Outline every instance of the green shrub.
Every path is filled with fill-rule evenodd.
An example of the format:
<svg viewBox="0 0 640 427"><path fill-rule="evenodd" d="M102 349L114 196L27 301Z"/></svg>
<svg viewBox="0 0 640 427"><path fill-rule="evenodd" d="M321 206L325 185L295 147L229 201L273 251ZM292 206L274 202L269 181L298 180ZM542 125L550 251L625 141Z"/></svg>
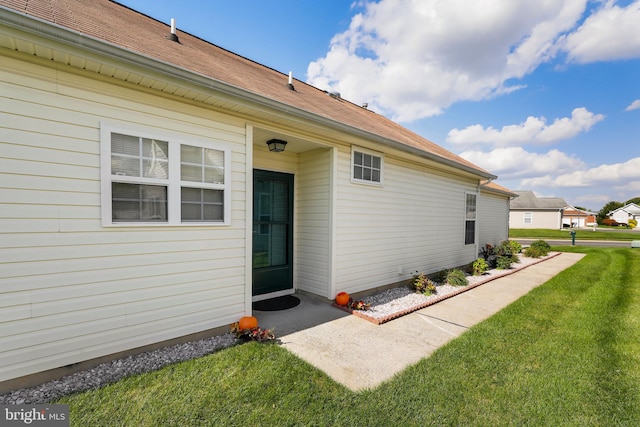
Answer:
<svg viewBox="0 0 640 427"><path fill-rule="evenodd" d="M500 245L496 246L494 250L494 251L497 256L510 257L513 253L512 247L510 242L507 240L500 242Z"/></svg>
<svg viewBox="0 0 640 427"><path fill-rule="evenodd" d="M485 259L483 258L478 258L473 262L472 267L472 271L475 276L481 275L486 272L489 266Z"/></svg>
<svg viewBox="0 0 640 427"><path fill-rule="evenodd" d="M546 241L542 240L537 240L532 242L530 246L538 249L542 252L542 256L546 256L550 250L551 248L549 244Z"/></svg>
<svg viewBox="0 0 640 427"><path fill-rule="evenodd" d="M550 248L549 244L543 240L537 240L532 242L530 246L524 252L525 256L533 258L539 258L548 255Z"/></svg>
<svg viewBox="0 0 640 427"><path fill-rule="evenodd" d="M447 270L443 270L437 272L432 275L433 280L438 283L445 283L446 281L447 274Z"/></svg>
<svg viewBox="0 0 640 427"><path fill-rule="evenodd" d="M514 240L508 240L510 246L513 254L518 254L522 252L522 245L518 242Z"/></svg>
<svg viewBox="0 0 640 427"><path fill-rule="evenodd" d="M435 294L437 290L435 284L423 273L417 273L413 277L412 285L415 291L422 294L426 295L430 295Z"/></svg>
<svg viewBox="0 0 640 427"><path fill-rule="evenodd" d="M449 284L453 286L464 286L468 285L468 281L463 271L459 269L452 269L447 272L446 281Z"/></svg>
<svg viewBox="0 0 640 427"><path fill-rule="evenodd" d="M498 255L496 268L499 269L510 269L511 267L512 260L511 256L499 256Z"/></svg>
<svg viewBox="0 0 640 427"><path fill-rule="evenodd" d="M480 250L481 255L487 263L488 264L488 268L496 268L497 256L495 252L495 248L490 244L485 244L485 246Z"/></svg>
<svg viewBox="0 0 640 427"><path fill-rule="evenodd" d="M629 219L628 221L628 225L632 228L636 228L638 224L637 220L633 219Z"/></svg>
<svg viewBox="0 0 640 427"><path fill-rule="evenodd" d="M533 258L539 258L543 256L541 251L538 249L532 246L528 247L524 250L524 254L526 257Z"/></svg>
<svg viewBox="0 0 640 427"><path fill-rule="evenodd" d="M519 258L517 254L521 252L521 245L514 241L505 240L501 242L501 244L494 249L495 254L497 258L495 262L495 268L502 269L510 268L510 264L519 262ZM504 258L501 261L500 258Z"/></svg>

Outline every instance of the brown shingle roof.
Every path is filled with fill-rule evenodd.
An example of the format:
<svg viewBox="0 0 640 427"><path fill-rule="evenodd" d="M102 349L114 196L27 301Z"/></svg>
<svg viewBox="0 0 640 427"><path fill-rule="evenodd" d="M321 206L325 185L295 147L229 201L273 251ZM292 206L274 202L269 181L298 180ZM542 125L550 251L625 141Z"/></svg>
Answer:
<svg viewBox="0 0 640 427"><path fill-rule="evenodd" d="M510 197L517 197L517 194L513 192L507 188L492 181L482 181L480 184L484 189L506 195Z"/></svg>
<svg viewBox="0 0 640 427"><path fill-rule="evenodd" d="M589 216L592 214L589 212L581 210L572 207L568 207L563 210L563 216L573 216L577 217L582 216Z"/></svg>
<svg viewBox="0 0 640 427"><path fill-rule="evenodd" d="M101 0L84 1L80 0L0 0L1 4L23 13L67 28L95 39L101 40L122 48L242 89L350 127L423 151L477 172L482 176L489 177L490 173L400 125L380 115L342 99L330 98L324 91L296 80L295 91L287 89L287 75L235 54L190 34L178 30L179 44L168 39L170 29L168 25L113 1Z"/></svg>

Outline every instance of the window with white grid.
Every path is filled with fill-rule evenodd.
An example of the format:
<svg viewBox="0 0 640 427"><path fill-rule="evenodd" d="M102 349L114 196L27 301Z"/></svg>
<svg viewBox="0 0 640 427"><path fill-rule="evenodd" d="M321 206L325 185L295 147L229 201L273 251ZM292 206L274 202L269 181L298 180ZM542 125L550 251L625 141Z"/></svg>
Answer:
<svg viewBox="0 0 640 427"><path fill-rule="evenodd" d="M187 140L174 136L156 135L149 132L126 130L103 126L101 130L102 194L102 207L103 225L119 225L134 224L138 225L229 224L229 149L223 145L204 141Z"/></svg>
<svg viewBox="0 0 640 427"><path fill-rule="evenodd" d="M352 181L354 182L376 184L382 184L383 174L383 158L381 154L373 152L360 148L352 147Z"/></svg>

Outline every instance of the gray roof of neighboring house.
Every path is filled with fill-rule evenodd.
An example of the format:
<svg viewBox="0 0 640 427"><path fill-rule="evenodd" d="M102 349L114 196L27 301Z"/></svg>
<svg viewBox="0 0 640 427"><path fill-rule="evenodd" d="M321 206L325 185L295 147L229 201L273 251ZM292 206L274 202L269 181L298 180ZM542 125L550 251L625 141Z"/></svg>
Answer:
<svg viewBox="0 0 640 427"><path fill-rule="evenodd" d="M521 210L525 209L530 210L561 210L569 204L562 198L556 197L543 197L539 198L531 191L512 191L519 196L512 200L510 206L511 210L519 209Z"/></svg>

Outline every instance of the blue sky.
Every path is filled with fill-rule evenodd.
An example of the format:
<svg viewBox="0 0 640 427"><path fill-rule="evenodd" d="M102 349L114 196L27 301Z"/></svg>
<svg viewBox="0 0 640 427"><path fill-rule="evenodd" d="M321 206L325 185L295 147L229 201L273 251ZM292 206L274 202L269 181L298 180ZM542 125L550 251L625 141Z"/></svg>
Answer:
<svg viewBox="0 0 640 427"><path fill-rule="evenodd" d="M473 0L392 0L366 1L258 0L210 1L122 0L123 4L167 23L174 17L178 28L243 56L324 89L335 89L346 99L357 104L368 103L369 107L499 176L497 182L513 190L533 190L537 195L562 197L571 204L597 211L609 201L623 201L640 196L640 0L614 1L563 0Z"/></svg>

